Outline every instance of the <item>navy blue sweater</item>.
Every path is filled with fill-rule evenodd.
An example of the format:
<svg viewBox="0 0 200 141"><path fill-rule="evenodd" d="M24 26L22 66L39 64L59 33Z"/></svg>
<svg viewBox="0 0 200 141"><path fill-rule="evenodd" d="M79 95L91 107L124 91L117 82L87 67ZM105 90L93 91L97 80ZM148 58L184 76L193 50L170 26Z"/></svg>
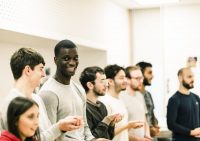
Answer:
<svg viewBox="0 0 200 141"><path fill-rule="evenodd" d="M198 127L200 127L200 103L200 98L196 95L192 93L191 93L188 95L183 94L178 91L169 99L167 109L167 123L168 127L173 133L173 139L176 141L200 141L200 138L197 138L190 136L190 131Z"/></svg>

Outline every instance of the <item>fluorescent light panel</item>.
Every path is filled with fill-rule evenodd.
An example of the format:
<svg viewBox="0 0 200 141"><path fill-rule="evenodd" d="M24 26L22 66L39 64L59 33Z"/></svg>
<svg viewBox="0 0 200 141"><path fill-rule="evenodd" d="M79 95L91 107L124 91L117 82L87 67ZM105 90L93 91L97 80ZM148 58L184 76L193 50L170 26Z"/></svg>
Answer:
<svg viewBox="0 0 200 141"><path fill-rule="evenodd" d="M177 3L180 1L178 0L135 0L138 4L143 5L160 5L164 4Z"/></svg>

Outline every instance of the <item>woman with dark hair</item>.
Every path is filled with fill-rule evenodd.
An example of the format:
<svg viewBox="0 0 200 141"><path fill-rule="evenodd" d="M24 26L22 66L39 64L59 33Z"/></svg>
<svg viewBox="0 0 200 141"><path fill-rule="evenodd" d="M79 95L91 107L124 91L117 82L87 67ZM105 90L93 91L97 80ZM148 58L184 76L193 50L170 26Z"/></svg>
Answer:
<svg viewBox="0 0 200 141"><path fill-rule="evenodd" d="M39 131L38 126L39 118L38 120L39 112L39 108L38 104L34 101L33 100L22 97L16 97L16 98L12 100L8 107L7 116L8 131L2 131L0 135L0 141L40 141Z"/></svg>

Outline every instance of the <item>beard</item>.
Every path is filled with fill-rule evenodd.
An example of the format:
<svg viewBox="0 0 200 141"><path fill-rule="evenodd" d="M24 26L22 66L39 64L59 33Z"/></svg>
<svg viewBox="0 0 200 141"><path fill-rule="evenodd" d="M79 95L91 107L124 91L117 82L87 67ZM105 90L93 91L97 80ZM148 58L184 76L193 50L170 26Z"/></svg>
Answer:
<svg viewBox="0 0 200 141"><path fill-rule="evenodd" d="M182 85L187 89L188 89L188 90L193 88L194 86L193 87L193 82L191 82L192 84L190 86L190 83L186 83L183 79Z"/></svg>
<svg viewBox="0 0 200 141"><path fill-rule="evenodd" d="M136 87L135 86L131 86L131 90L132 89L135 91L139 91L140 90L140 86Z"/></svg>
<svg viewBox="0 0 200 141"><path fill-rule="evenodd" d="M105 92L99 92L96 88L92 91L94 92L96 96L104 96L105 94Z"/></svg>
<svg viewBox="0 0 200 141"><path fill-rule="evenodd" d="M151 86L151 82L150 84L147 78L144 78L143 83L144 86Z"/></svg>

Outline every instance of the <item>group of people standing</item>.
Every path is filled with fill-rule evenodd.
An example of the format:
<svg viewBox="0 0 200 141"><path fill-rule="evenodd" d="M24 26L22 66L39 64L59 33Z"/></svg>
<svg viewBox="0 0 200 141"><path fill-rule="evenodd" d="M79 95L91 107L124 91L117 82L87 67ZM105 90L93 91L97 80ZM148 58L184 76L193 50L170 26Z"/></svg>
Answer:
<svg viewBox="0 0 200 141"><path fill-rule="evenodd" d="M40 85L40 81L45 75L44 69L45 63L44 59L40 53L30 48L22 48L16 51L12 56L10 60L10 65L15 81L14 87L10 92L5 99L1 109L0 128L0 141L78 141L106 141L110 140L119 141L147 141L156 140L155 136L159 134L159 130L158 121L155 116L154 111L154 104L150 93L144 87L150 85L153 77L152 68L152 64L145 62L140 62L135 65L124 68L116 64L107 66L103 69L97 66L86 67L82 72L79 79L82 87L76 83L71 78L75 73L79 63L79 57L77 47L71 40L62 40L54 47L54 61L57 68L54 76L49 78L43 85L37 94L33 93L36 87ZM196 139L200 136L199 120L199 98L188 91L192 86L192 75L187 67L179 70L178 77L181 83L180 90L169 100L167 118L169 129L173 131L175 141L192 141ZM186 102L188 94L190 96L189 101L191 102Z"/></svg>

